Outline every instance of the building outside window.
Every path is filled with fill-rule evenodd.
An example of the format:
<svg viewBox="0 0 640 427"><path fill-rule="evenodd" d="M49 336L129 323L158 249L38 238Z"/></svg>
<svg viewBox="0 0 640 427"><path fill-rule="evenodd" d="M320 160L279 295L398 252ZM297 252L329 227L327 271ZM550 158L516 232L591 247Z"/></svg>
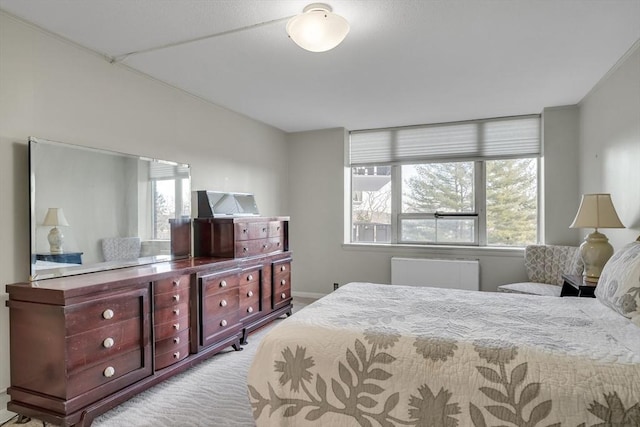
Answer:
<svg viewBox="0 0 640 427"><path fill-rule="evenodd" d="M538 241L538 216L540 153L540 119L537 115L413 127L359 131L350 132L351 195L351 243L365 243L494 246L524 246Z"/></svg>

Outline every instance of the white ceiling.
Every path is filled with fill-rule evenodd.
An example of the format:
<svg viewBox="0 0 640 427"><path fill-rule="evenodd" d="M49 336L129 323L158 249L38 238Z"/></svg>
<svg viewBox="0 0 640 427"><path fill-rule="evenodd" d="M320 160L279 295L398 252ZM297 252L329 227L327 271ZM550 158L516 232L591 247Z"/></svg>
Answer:
<svg viewBox="0 0 640 427"><path fill-rule="evenodd" d="M286 20L183 45L130 56L121 63L209 101L289 132L338 127L359 129L539 113L544 107L577 104L640 37L640 0L326 0L336 12L349 20L352 29L341 46L324 53L310 53L296 46L285 34ZM299 14L310 1L281 0L0 0L0 9L97 52L111 57Z"/></svg>

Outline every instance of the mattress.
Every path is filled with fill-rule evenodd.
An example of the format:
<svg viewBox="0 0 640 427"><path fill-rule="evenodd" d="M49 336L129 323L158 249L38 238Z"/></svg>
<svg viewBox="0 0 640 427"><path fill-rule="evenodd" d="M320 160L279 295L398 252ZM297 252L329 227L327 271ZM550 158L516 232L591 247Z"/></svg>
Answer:
<svg viewBox="0 0 640 427"><path fill-rule="evenodd" d="M351 283L310 305L275 327L262 340L248 374L248 392L257 426L400 426L468 426L513 425L521 426L640 425L640 328L593 298L562 298L361 283Z"/></svg>

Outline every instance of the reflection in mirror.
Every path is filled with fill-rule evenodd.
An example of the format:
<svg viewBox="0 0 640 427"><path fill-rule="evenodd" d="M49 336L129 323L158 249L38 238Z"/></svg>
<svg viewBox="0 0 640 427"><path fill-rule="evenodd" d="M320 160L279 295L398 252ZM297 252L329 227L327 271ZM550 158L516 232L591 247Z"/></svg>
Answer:
<svg viewBox="0 0 640 427"><path fill-rule="evenodd" d="M190 197L190 169L187 165L38 139L29 138L31 223L31 279L35 280L165 261L176 257L171 250L171 223L189 220L191 214Z"/></svg>

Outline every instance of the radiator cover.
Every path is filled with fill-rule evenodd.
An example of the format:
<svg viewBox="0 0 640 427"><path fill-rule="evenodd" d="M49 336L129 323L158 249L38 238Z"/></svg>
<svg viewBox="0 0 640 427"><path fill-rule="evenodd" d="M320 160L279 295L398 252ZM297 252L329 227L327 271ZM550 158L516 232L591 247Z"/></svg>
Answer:
<svg viewBox="0 0 640 427"><path fill-rule="evenodd" d="M479 290L479 261L467 259L444 259L422 258L405 258L391 257L391 284L396 285L428 286L432 287L449 288L469 290Z"/></svg>

